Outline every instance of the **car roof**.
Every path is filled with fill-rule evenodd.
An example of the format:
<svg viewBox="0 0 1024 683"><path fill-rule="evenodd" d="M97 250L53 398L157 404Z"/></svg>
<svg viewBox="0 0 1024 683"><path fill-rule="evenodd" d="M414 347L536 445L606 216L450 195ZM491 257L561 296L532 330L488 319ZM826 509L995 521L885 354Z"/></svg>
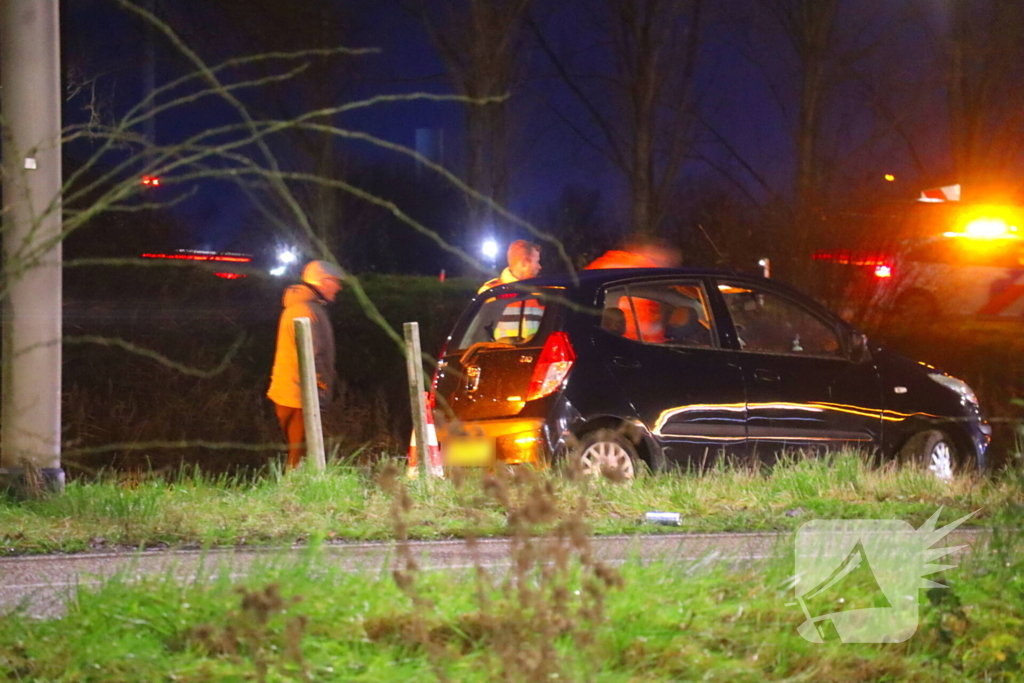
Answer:
<svg viewBox="0 0 1024 683"><path fill-rule="evenodd" d="M622 268L610 269L577 270L573 276L567 273L551 275L499 285L478 295L491 294L505 290L519 292L535 287L557 287L566 289L568 297L582 303L593 303L598 290L608 284L635 279L655 279L677 277L712 277L746 281L751 284L762 283L772 289L786 293L813 306L821 314L843 325L848 325L840 316L798 289L780 280L765 278L761 275L732 270L704 268Z"/></svg>
<svg viewBox="0 0 1024 683"><path fill-rule="evenodd" d="M609 283L637 278L652 279L668 277L719 277L742 278L752 281L764 280L763 276L729 270L702 268L617 268L609 269L576 270L574 274L564 273L553 275L546 275L536 278L496 286L489 291L505 288L520 290L524 287L561 287L574 290L585 296Z"/></svg>

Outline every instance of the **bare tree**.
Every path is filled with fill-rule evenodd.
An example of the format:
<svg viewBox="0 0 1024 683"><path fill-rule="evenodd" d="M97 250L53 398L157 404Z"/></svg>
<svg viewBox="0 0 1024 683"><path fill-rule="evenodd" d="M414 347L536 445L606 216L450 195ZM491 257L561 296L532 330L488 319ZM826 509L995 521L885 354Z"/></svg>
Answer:
<svg viewBox="0 0 1024 683"><path fill-rule="evenodd" d="M74 149L81 160L67 167L62 186L38 206L29 229L38 233L42 221L58 219L59 235L5 244L5 287L0 287L0 298L11 295L6 283L39 266L57 267L53 247L74 234L87 238L100 216L129 216L136 225L148 212L167 210L199 184L214 181L235 182L253 191L251 195L283 207L281 217L328 258L334 258L318 231L310 207L301 200L302 189L322 188L388 211L403 227L422 235L471 268L485 268L391 199L383 198L343 178L295 165L287 153L287 136L300 132L321 136L329 147L354 142L419 162L438 179L486 206L503 220L537 234L536 229L437 164L418 156L413 149L340 124L345 114L401 102L424 101L462 105L471 102L465 95L416 92L380 95L310 107L280 117L260 107L266 102L258 93L304 74L311 59L368 56L376 50L339 47L312 47L295 51L270 51L248 56L227 55L212 63L195 50L165 21L132 0L116 0L118 7L148 23L180 55L179 75L157 85L133 105L118 99L110 112L70 122L60 134L66 150ZM240 339L218 360L205 355L200 368L173 358L184 349L160 346L153 338L138 342L115 336L87 334L47 339L39 344L48 347L76 344L117 349L159 364L166 370L197 378L212 378L230 369L241 346ZM114 443L77 450L80 456L139 449L220 448L261 451L278 449L275 443L227 443L177 438L189 426L162 424L173 436L145 443ZM60 263L64 267L103 269L128 266L171 267L196 266L191 260L149 260L121 254L117 256L93 255ZM347 285L364 315L400 348L404 343L401 334L390 325L370 299L355 273L347 276ZM203 125L181 127L154 138L143 133L153 116L198 116ZM161 178L159 192L152 192L139 181L146 176ZM250 394L258 406L260 393ZM248 274L267 276L254 268Z"/></svg>
<svg viewBox="0 0 1024 683"><path fill-rule="evenodd" d="M228 53L290 54L316 47L322 52L308 54L298 71L286 80L269 82L246 99L247 105L262 116L288 120L307 112L329 110L343 100L354 79L352 61L341 59L335 49L347 43L353 21L348 7L340 3L283 3L267 0L239 3L232 0L208 0L202 3L166 4L163 9L168 22L190 43L217 44ZM323 131L299 127L282 132L283 144L277 145L278 155L294 167L323 178L345 177L345 159L336 139ZM295 189L296 197L308 214L318 240L336 252L346 238L347 221L343 220L341 194L337 189L315 185ZM288 225L288 207L276 200L264 207L270 219L283 228ZM259 62L246 68L260 78L274 74L275 64ZM330 116L320 121L330 123Z"/></svg>
<svg viewBox="0 0 1024 683"><path fill-rule="evenodd" d="M965 199L975 190L975 198L1003 194L1011 176L1019 175L1024 144L1020 135L1024 127L1024 99L1021 88L1024 77L1024 4L1010 0L988 0L970 3L965 0L952 0L948 37L940 45L948 97L951 150L958 180L966 187Z"/></svg>
<svg viewBox="0 0 1024 683"><path fill-rule="evenodd" d="M846 3L836 0L751 0L733 20L743 28L737 48L760 72L773 97L778 119L790 134L786 144L784 174L757 161L708 121L704 123L718 143L743 169L745 182L753 179L760 194L768 193L773 225L767 226L775 235L773 254L785 278L808 286L815 275L808 267L813 251L827 245L829 241L854 229L849 219L873 177L879 179L892 161L892 150L905 131L905 120L889 121L895 101L877 89L879 74L892 72L900 62L885 61L906 22L905 12L882 2ZM790 180L774 187L781 174ZM745 183L733 178L733 182L744 189Z"/></svg>
<svg viewBox="0 0 1024 683"><path fill-rule="evenodd" d="M561 81L584 108L590 123L580 126L565 111L555 110L559 117L587 143L611 161L624 176L629 186L631 228L635 233L649 235L658 232L665 216L666 200L694 143L697 119L694 84L703 38L705 0L606 0L601 11L590 14L597 29L596 44L614 63L612 72L596 72L578 67L554 46L539 21L531 21L531 28Z"/></svg>
<svg viewBox="0 0 1024 683"><path fill-rule="evenodd" d="M808 256L814 230L816 211L820 212L821 178L820 140L829 98L840 78L837 68L836 37L836 20L839 8L839 0L757 0L763 14L775 24L772 30L777 32L791 53L795 72L782 75L791 87L775 84L775 92L792 93L793 100L782 103L787 110L795 109L794 144L795 157L793 218L790 239L793 257L799 262ZM760 54L759 59L772 59L770 55Z"/></svg>
<svg viewBox="0 0 1024 683"><path fill-rule="evenodd" d="M469 186L503 206L508 204L510 183L509 147L511 134L510 97L523 72L522 31L532 0L444 0L440 3L410 1L403 4L419 17L443 59L451 84L456 92L477 101L489 98L505 98L484 106L472 105L464 108L465 180ZM468 203L467 222L462 235L464 240L488 226L500 233L502 223L489 205L470 199Z"/></svg>

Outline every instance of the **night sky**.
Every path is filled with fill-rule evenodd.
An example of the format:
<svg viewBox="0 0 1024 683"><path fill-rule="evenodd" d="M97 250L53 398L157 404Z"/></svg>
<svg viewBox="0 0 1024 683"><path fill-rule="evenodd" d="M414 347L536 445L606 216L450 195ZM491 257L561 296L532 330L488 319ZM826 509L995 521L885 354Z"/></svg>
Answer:
<svg viewBox="0 0 1024 683"><path fill-rule="evenodd" d="M736 0L710 18L695 85L701 116L729 144L729 150L707 131L699 132L693 156L681 173L680 187L718 186L740 191L755 203L793 194L793 53L784 36L751 20L754 0ZM541 217L568 185L598 190L612 222L625 222L627 193L623 176L554 115L553 107L586 130L593 129L585 111L557 78L543 53L526 39L522 84L513 94L512 210L526 216ZM924 168L916 167L904 141L890 137L872 140L872 113L863 106L864 92L853 82L837 88L828 122L843 175L835 185L849 184L851 194L877 192L910 200L928 183L945 181L951 174L947 125L938 108L918 107L906 121ZM451 93L441 60L419 21L390 0L343 3L352 18L345 45L382 48L379 55L353 57L343 98L353 100L377 94L422 91ZM138 17L131 17L112 0L65 0L63 7L63 52L69 75L94 77L108 114L122 112L143 93L146 33ZM380 106L342 117L339 123L411 147L418 127L444 130L447 162L456 170L460 164L459 137L463 123L459 105L451 103L409 103ZM230 183L206 180L195 187L196 195L176 207L175 214L188 228L192 247L220 248L235 243L256 215L246 196ZM599 72L610 64L600 53L590 26L593 17L585 2L538 2L535 7L550 40L570 55L580 71ZM926 74L928 31L911 27L896 29L888 48L855 68L865 70L890 59L889 80L906 83ZM158 118L157 137L162 144L231 118L225 106L207 101ZM852 41L871 41L888 28L887 4L866 0L843 3L847 24L861 27ZM201 2L182 0L166 16L185 36L193 33L180 23L191 19L210 35L227 35L234 29ZM157 84L183 73L184 63L165 39L156 39ZM410 164L364 145L346 145L338 147L338 155L378 164ZM234 52L230 39L191 45L211 63ZM81 93L66 104L65 125L83 120L85 98ZM942 34L944 15L937 9L928 30ZM885 172L898 175L897 187L882 185ZM71 149L68 154L85 154L84 149Z"/></svg>

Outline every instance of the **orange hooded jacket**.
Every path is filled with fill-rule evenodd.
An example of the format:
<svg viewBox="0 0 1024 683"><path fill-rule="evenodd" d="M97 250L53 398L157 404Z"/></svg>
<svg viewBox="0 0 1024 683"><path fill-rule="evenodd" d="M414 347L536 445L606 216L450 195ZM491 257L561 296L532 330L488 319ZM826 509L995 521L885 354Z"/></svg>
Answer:
<svg viewBox="0 0 1024 683"><path fill-rule="evenodd" d="M650 343L663 343L666 339L661 317L661 307L657 302L640 298L633 298L631 307L629 297L622 296L616 306L623 312L626 322L626 329L623 336L629 339L640 340ZM611 250L594 260L584 269L651 268L662 267L658 262L642 254L619 250ZM639 321L639 334L636 321ZM635 309L636 318L632 315Z"/></svg>

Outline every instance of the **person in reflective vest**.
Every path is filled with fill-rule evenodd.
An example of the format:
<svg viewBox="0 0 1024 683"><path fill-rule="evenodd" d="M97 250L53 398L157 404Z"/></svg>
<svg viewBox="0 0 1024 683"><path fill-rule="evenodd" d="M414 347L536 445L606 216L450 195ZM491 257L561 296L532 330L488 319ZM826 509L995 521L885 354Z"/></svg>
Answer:
<svg viewBox="0 0 1024 683"><path fill-rule="evenodd" d="M541 247L534 243L523 240L516 240L510 244L507 253L508 266L502 272L499 277L490 280L484 283L478 291L478 294L500 285L537 277L541 270L540 260L541 252Z"/></svg>
<svg viewBox="0 0 1024 683"><path fill-rule="evenodd" d="M279 321L276 346L270 384L267 395L274 404L281 430L288 444L287 470L292 470L299 466L305 454L305 431L297 346L294 325L295 318L305 317L310 319L314 354L314 362L319 401L322 408L329 404L333 396L336 358L334 333L330 321L327 308L341 290L345 274L337 264L325 261L312 261L305 266L301 277L302 283L286 288L282 301L283 308Z"/></svg>
<svg viewBox="0 0 1024 683"><path fill-rule="evenodd" d="M495 341L500 341L506 339L521 343L532 338L538 332L545 308L537 298L515 301L506 306L495 327L494 336Z"/></svg>

